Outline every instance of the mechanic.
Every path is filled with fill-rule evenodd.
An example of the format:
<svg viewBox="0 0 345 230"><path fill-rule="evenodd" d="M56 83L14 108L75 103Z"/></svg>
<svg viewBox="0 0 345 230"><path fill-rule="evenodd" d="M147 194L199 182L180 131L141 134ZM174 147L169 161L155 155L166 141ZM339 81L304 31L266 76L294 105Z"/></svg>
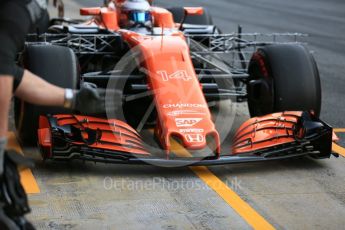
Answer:
<svg viewBox="0 0 345 230"><path fill-rule="evenodd" d="M152 26L152 19L150 9L151 7L149 3L145 0L127 0L123 2L118 4L117 7L119 9L120 21L120 26L123 28L138 28L142 27L151 28Z"/></svg>
<svg viewBox="0 0 345 230"><path fill-rule="evenodd" d="M88 114L100 113L105 111L105 90L96 89L93 85L88 84L84 84L79 91L57 87L45 81L27 70L21 68L15 64L17 54L23 47L26 35L35 25L46 11L46 0L0 0L0 191L0 229L33 229L31 224L25 220L24 215L30 211L27 200L27 197L22 187L17 169L18 164L27 162L16 154L12 154L5 151L7 140L9 110L11 102L12 94L27 102L45 106L58 106L80 111L81 113Z"/></svg>

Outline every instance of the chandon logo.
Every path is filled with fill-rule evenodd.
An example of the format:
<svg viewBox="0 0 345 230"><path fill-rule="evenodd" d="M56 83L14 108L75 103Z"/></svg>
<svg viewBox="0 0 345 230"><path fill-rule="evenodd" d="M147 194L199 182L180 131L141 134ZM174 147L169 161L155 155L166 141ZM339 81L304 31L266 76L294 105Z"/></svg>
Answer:
<svg viewBox="0 0 345 230"><path fill-rule="evenodd" d="M192 79L192 77L188 75L187 71L185 70L179 70L169 75L167 72L168 71L157 71L157 74L161 75L163 81L169 81L169 79L181 79L185 81L188 81Z"/></svg>
<svg viewBox="0 0 345 230"><path fill-rule="evenodd" d="M176 118L175 120L177 128L178 127L192 127L196 124L200 122L203 119L201 118Z"/></svg>

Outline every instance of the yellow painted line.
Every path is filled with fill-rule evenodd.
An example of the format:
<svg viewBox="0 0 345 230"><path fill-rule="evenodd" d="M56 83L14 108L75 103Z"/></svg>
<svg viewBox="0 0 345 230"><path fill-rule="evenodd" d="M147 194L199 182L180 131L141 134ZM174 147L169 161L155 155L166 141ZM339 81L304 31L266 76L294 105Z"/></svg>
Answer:
<svg viewBox="0 0 345 230"><path fill-rule="evenodd" d="M35 194L40 193L40 189L30 169L20 169L20 172L21 182L27 194ZM23 154L22 148L20 146L18 142L14 133L12 132L11 131L8 135L8 143L7 147L8 149L12 149L21 154Z"/></svg>
<svg viewBox="0 0 345 230"><path fill-rule="evenodd" d="M332 145L332 151L337 153L342 156L345 157L345 148L342 147L334 143Z"/></svg>
<svg viewBox="0 0 345 230"><path fill-rule="evenodd" d="M229 187L214 174L206 167L202 166L192 166L194 167L189 167L200 179L212 189L231 207L254 229L265 230L276 229L258 213L247 203ZM175 141L171 140L172 151L178 155L186 157L191 155L185 148Z"/></svg>
<svg viewBox="0 0 345 230"><path fill-rule="evenodd" d="M238 195L222 181L216 176L206 167L197 166L199 167L190 167L197 176L201 179L221 197L227 203L250 225L254 229L266 229L264 230L272 229L276 229L269 223L247 203Z"/></svg>
<svg viewBox="0 0 345 230"><path fill-rule="evenodd" d="M345 133L345 128L334 128L333 131L337 133L337 132L341 132L340 133L342 132Z"/></svg>
<svg viewBox="0 0 345 230"><path fill-rule="evenodd" d="M332 151L337 153L342 156L345 157L345 148L342 147L333 142L332 147ZM345 133L345 129L343 128L334 128L333 131L337 133Z"/></svg>

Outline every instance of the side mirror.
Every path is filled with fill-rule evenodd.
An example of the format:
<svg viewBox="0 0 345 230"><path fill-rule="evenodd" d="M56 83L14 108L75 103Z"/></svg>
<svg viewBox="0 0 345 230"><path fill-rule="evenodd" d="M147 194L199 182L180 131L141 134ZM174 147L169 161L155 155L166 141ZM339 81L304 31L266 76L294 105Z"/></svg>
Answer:
<svg viewBox="0 0 345 230"><path fill-rule="evenodd" d="M184 7L185 13L187 15L203 15L204 13L204 8L202 7Z"/></svg>
<svg viewBox="0 0 345 230"><path fill-rule="evenodd" d="M100 15L101 13L101 7L94 7L92 8L81 8L80 11L80 15L85 16L91 16Z"/></svg>
<svg viewBox="0 0 345 230"><path fill-rule="evenodd" d="M184 7L184 15L182 21L181 21L179 29L182 30L183 26L184 22L185 23L187 16L199 16L204 14L204 8L202 7Z"/></svg>

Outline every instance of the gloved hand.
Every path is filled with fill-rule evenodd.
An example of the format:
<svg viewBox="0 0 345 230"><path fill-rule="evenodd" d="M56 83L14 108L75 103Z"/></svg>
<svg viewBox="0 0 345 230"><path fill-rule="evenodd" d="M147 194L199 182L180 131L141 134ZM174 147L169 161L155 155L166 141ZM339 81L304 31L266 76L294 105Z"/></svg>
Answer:
<svg viewBox="0 0 345 230"><path fill-rule="evenodd" d="M104 89L97 89L97 86L93 84L89 83L83 83L82 87L81 88L78 92L76 92L74 99L72 103L72 108L82 113L83 114L94 114L105 113L105 93L106 93Z"/></svg>
<svg viewBox="0 0 345 230"><path fill-rule="evenodd" d="M97 88L96 84L88 83L83 83L80 90L74 92L74 95L71 100L71 108L80 112L84 115L90 115L101 114L106 112L106 103L105 101L106 97L106 93L113 99L117 98L118 100L121 96L121 92L113 90L108 92L104 89ZM114 105L114 103L111 103L112 106L121 106L119 105ZM112 110L116 108L114 108L107 108Z"/></svg>

